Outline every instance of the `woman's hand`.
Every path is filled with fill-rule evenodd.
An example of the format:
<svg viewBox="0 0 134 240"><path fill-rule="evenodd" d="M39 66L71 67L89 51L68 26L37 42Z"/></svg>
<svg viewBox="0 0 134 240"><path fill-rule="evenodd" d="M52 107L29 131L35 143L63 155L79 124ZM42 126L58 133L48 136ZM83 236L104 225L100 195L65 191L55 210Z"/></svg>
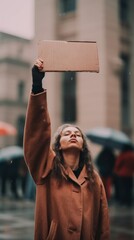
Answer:
<svg viewBox="0 0 134 240"><path fill-rule="evenodd" d="M38 85L41 81L42 83L42 80L44 77L45 76L45 72L42 72L43 68L43 60L39 58L39 59L36 60L34 65L32 69L33 84Z"/></svg>
<svg viewBox="0 0 134 240"><path fill-rule="evenodd" d="M39 58L39 59L36 60L34 65L32 69L32 93L36 94L42 92L43 90L42 85L42 81L45 75L45 72L41 71L43 70L43 60Z"/></svg>
<svg viewBox="0 0 134 240"><path fill-rule="evenodd" d="M43 60L40 58L38 58L35 62L34 66L36 66L40 72L41 71L43 70Z"/></svg>

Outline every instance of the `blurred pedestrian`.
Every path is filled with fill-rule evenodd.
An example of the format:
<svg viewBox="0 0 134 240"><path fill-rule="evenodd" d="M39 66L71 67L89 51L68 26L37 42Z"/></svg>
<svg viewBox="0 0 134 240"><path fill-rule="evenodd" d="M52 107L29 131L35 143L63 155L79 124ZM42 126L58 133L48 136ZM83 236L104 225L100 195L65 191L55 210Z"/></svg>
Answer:
<svg viewBox="0 0 134 240"><path fill-rule="evenodd" d="M118 156L116 160L114 171L116 180L115 191L115 198L119 203L120 205L131 206L133 201L133 186L134 168L134 151L132 147L132 146L127 145L129 146L124 146L123 150L121 152Z"/></svg>
<svg viewBox="0 0 134 240"><path fill-rule="evenodd" d="M33 201L35 200L36 191L35 184L32 177L30 173L27 174L26 184L25 195L25 199Z"/></svg>
<svg viewBox="0 0 134 240"><path fill-rule="evenodd" d="M108 202L110 202L111 198L112 189L113 179L113 171L115 163L115 156L114 152L111 148L107 147L104 147L100 153L98 155L95 161L99 171L101 177L104 185Z"/></svg>
<svg viewBox="0 0 134 240"><path fill-rule="evenodd" d="M12 195L16 200L20 199L19 188L18 188L19 172L20 162L20 158L14 158L16 159L11 159L9 160L7 169L6 169L9 181L11 188L10 187Z"/></svg>
<svg viewBox="0 0 134 240"><path fill-rule="evenodd" d="M18 186L19 170L19 166L20 162L19 159L15 158L17 159L12 159L6 160L8 161L3 160L0 165L1 169L0 173L1 179L1 192L3 197L6 197L7 195L7 189L9 192L9 188L11 193L13 197L13 198L18 199L20 198L18 190Z"/></svg>
<svg viewBox="0 0 134 240"><path fill-rule="evenodd" d="M24 158L20 158L20 162L18 172L18 177L20 181L20 186L23 198L24 196L25 198L27 183L28 171Z"/></svg>
<svg viewBox="0 0 134 240"><path fill-rule="evenodd" d="M81 239L88 240L94 239L109 240L109 223L107 202L105 192L102 181L98 174L94 169L92 163L86 140L81 130L76 126L68 124L63 125L56 131L55 140L53 144L53 150L50 146L51 136L51 127L49 115L47 109L46 91L42 87L42 79L45 75L41 71L43 67L43 61L38 58L32 70L33 83L31 96L29 101L26 119L24 144L25 158L36 185L36 208L35 231L35 240L43 239L57 240L61 239L68 240L72 239L77 240Z"/></svg>
<svg viewBox="0 0 134 240"><path fill-rule="evenodd" d="M6 196L7 190L7 181L8 177L7 172L8 163L5 161L1 161L0 164L0 181L1 187L0 185L1 189L1 196L4 197Z"/></svg>

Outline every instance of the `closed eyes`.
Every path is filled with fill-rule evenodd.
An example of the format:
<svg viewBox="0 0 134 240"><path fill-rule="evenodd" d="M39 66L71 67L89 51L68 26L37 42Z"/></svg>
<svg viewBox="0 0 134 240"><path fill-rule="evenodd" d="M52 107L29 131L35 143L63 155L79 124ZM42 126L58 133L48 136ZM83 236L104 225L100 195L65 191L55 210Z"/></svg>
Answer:
<svg viewBox="0 0 134 240"><path fill-rule="evenodd" d="M67 131L63 133L63 136L67 136L73 134L74 134L79 137L82 137L80 133L81 132L75 131L76 132Z"/></svg>

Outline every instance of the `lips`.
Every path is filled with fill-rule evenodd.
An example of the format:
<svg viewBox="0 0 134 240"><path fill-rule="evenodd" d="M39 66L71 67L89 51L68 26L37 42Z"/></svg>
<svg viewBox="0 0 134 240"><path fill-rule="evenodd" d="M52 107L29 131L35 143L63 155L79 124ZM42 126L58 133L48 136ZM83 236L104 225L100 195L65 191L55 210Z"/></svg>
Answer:
<svg viewBox="0 0 134 240"><path fill-rule="evenodd" d="M76 143L78 141L74 138L73 138L69 140L69 142Z"/></svg>

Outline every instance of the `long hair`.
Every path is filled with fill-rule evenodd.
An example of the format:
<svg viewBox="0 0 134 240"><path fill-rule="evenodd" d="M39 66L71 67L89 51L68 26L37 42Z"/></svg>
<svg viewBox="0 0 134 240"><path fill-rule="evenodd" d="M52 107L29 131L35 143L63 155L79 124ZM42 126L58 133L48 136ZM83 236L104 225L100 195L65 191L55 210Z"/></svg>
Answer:
<svg viewBox="0 0 134 240"><path fill-rule="evenodd" d="M65 165L64 164L64 160L62 155L62 151L58 148L60 148L60 140L62 131L66 128L72 126L78 129L80 132L82 136L83 140L83 148L81 152L80 151L80 156L79 167L82 166L86 165L86 168L87 174L89 178L90 183L93 183L94 181L94 168L92 162L91 155L88 146L86 138L83 133L79 127L71 124L62 124L57 130L54 136L54 138L52 146L53 149L56 154L55 160L54 163L53 173L59 181L61 180L63 176L62 173L61 168L61 164Z"/></svg>

